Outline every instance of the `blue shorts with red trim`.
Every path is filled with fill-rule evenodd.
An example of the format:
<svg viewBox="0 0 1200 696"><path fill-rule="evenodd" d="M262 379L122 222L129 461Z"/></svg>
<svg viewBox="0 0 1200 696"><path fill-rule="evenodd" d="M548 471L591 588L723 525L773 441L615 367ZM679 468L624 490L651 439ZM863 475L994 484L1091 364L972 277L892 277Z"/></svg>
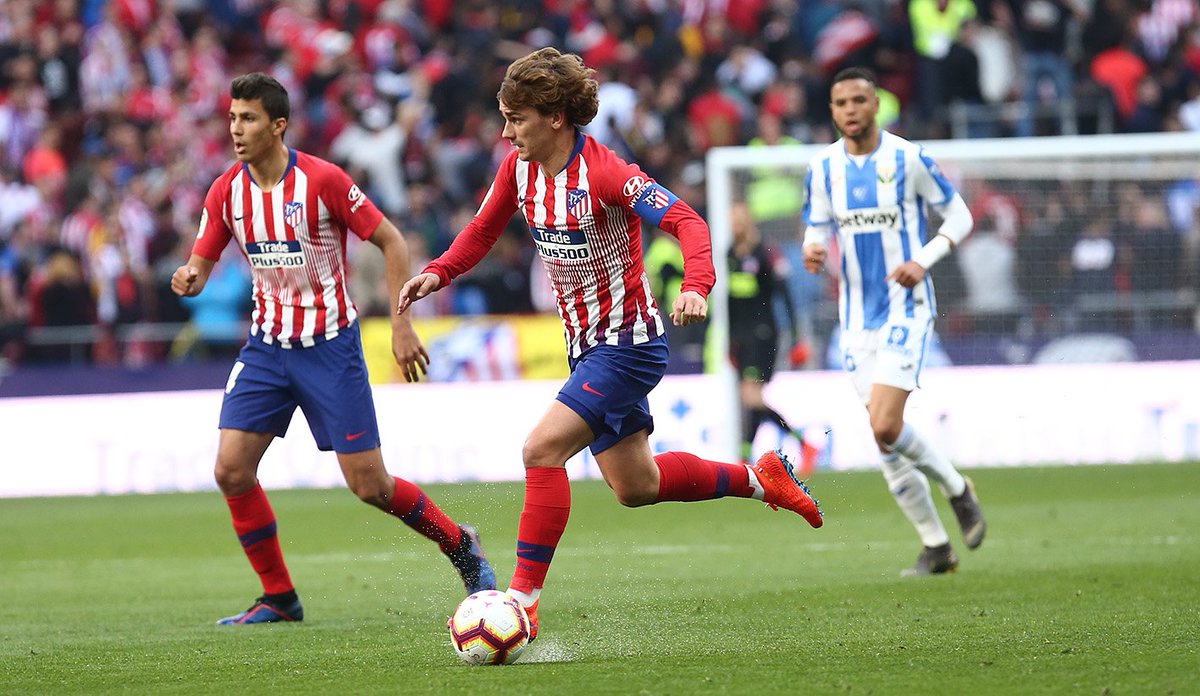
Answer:
<svg viewBox="0 0 1200 696"><path fill-rule="evenodd" d="M577 359L569 359L571 374L557 396L557 400L573 410L585 420L596 437L589 447L594 455L607 449L626 437L642 430L653 431L653 420L650 414L647 395L661 380L667 368L669 352L666 336L659 336L646 343L637 345L614 345L602 344L589 350Z"/></svg>
<svg viewBox="0 0 1200 696"><path fill-rule="evenodd" d="M339 330L338 336L309 347L282 348L278 343L267 344L252 335L241 350L227 383L218 427L285 436L296 407L302 409L319 450L350 453L374 449L380 445L380 436L357 323Z"/></svg>

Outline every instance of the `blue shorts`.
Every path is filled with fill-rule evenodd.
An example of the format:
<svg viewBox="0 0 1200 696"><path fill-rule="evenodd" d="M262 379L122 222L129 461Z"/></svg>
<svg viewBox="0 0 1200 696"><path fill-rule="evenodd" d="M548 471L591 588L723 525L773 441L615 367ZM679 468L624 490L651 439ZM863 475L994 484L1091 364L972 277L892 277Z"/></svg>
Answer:
<svg viewBox="0 0 1200 696"><path fill-rule="evenodd" d="M626 437L641 430L653 431L653 420L650 414L647 395L661 380L666 370L669 352L666 336L660 336L643 345L599 345L589 350L577 359L569 359L571 374L556 398L583 418L596 437L589 447L594 455L604 451Z"/></svg>
<svg viewBox="0 0 1200 696"><path fill-rule="evenodd" d="M357 323L339 331L336 337L309 347L282 348L277 344L265 344L255 337L250 338L240 352L227 383L218 427L285 436L297 405L303 411L319 450L350 453L374 449L380 445L380 437Z"/></svg>

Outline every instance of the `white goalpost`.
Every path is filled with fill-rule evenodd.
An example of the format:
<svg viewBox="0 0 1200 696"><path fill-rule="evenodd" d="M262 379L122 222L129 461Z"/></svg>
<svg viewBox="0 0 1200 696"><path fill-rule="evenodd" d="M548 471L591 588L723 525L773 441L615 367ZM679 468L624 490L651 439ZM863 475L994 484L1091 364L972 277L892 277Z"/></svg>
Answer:
<svg viewBox="0 0 1200 696"><path fill-rule="evenodd" d="M1066 373L1102 384L1112 375L1126 373L1131 385L1154 382L1162 392L1134 396L1135 407L1102 419L1106 432L1069 420L1052 437L1070 440L1071 446L974 449L959 441L955 455L972 465L1197 458L1200 404L1189 394L1197 385L1200 355L1197 333L1197 282L1200 247L1200 137L1189 133L933 141L922 143L969 204L976 218L975 234L932 270L938 300L938 342L912 406L944 440L961 440L985 425L965 422L964 405L938 393L943 381L1001 389L1007 384L1048 388ZM835 277L808 277L798 263L803 226L800 213L806 164L824 145L716 148L707 153L707 218L711 229L717 280L710 303L711 341L735 413L737 392L727 358L729 330L726 254L731 242L730 220L734 203L746 204L767 246L791 263L789 290L798 307L800 332L813 349L805 365L788 365L786 351L780 351L777 376L768 387L768 398L794 424L796 419L839 443L830 460L837 469L874 465L875 453L856 444L866 420L844 375L838 375L842 396L820 390L836 369L836 306L831 296ZM1079 400L1110 402L1115 392L1094 393L1073 383L1046 397L1063 399L1056 408L1092 410ZM1013 414L1008 426L1024 437L1046 436L1027 427L1028 411ZM1181 375L1179 381L1137 378L1138 369ZM1083 445L1069 429L1084 428L1104 445ZM849 408L862 429L829 413Z"/></svg>

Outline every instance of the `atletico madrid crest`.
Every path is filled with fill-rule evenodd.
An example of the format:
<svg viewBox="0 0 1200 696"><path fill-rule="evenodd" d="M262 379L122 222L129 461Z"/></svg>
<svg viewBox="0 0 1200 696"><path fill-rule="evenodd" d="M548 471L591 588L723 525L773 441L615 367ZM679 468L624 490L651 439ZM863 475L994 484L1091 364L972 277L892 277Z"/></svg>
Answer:
<svg viewBox="0 0 1200 696"><path fill-rule="evenodd" d="M304 220L304 207L302 203L298 202L286 202L284 206L284 216L286 224L292 228L295 229L301 226Z"/></svg>
<svg viewBox="0 0 1200 696"><path fill-rule="evenodd" d="M583 217L591 211L590 202L590 198L587 191L580 189L573 189L568 191L567 198L568 212L577 218Z"/></svg>

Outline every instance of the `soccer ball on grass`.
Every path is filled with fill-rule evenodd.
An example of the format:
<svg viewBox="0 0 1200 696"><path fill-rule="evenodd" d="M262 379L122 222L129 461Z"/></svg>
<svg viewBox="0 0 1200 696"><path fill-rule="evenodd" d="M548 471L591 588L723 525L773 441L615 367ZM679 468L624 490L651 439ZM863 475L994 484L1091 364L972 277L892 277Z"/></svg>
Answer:
<svg viewBox="0 0 1200 696"><path fill-rule="evenodd" d="M490 665L511 664L519 658L529 643L529 623L525 610L515 598L497 590L486 590L472 594L461 602L448 622L451 643L455 651L464 662L474 665Z"/></svg>

